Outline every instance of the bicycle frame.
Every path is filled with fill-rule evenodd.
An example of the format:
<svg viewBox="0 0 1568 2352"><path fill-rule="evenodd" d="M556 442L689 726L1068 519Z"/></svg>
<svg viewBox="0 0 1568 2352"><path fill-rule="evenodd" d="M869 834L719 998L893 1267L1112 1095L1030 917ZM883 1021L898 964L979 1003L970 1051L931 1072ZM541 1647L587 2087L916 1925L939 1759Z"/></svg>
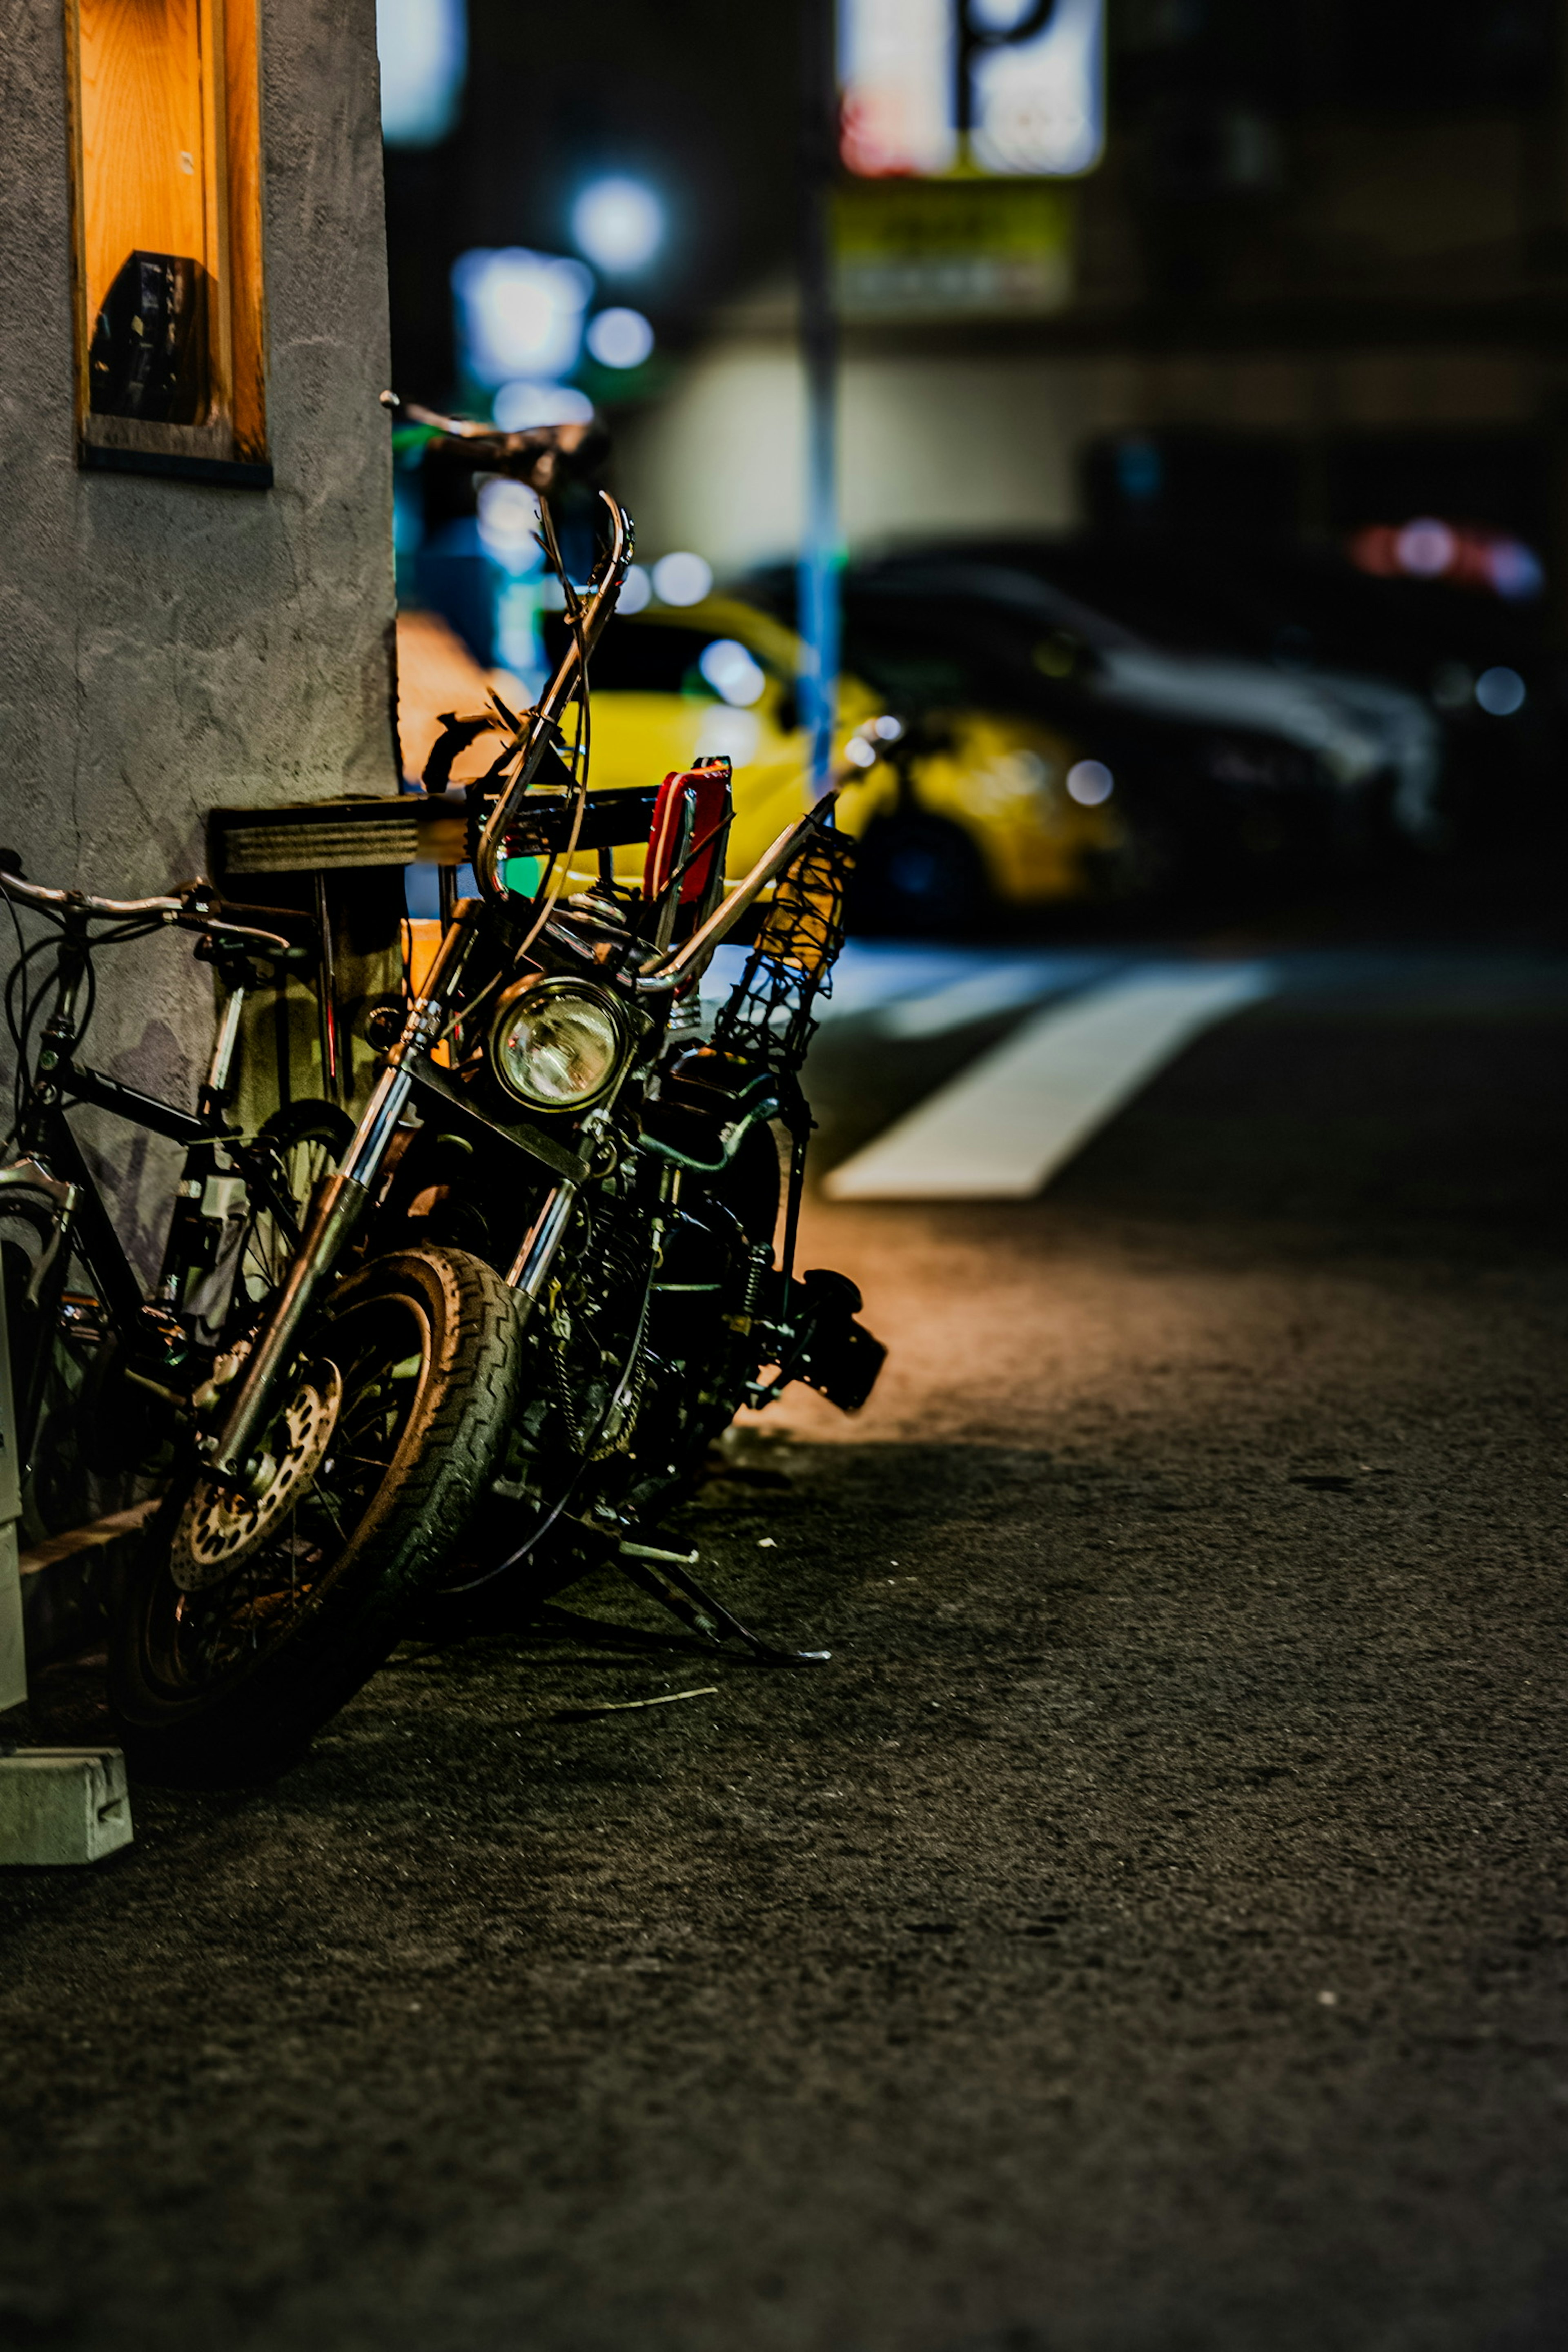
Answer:
<svg viewBox="0 0 1568 2352"><path fill-rule="evenodd" d="M77 1060L77 1019L93 947L86 927L94 903L24 886L30 899L63 909L65 922L58 999L40 1042L36 1072L14 1157L0 1166L0 1202L45 1212L34 1219L46 1245L28 1286L29 1305L40 1306L63 1286L71 1250L78 1252L96 1287L109 1328L130 1345L142 1335L158 1369L182 1328L177 1304L182 1277L195 1255L187 1245L202 1211L211 1146L239 1143L238 1132L227 1125L234 1066L246 1003L255 984L248 965L227 958L229 987L195 1112L145 1093ZM184 1148L180 1183L153 1293L148 1297L67 1113L77 1103L100 1109ZM274 1215L289 1213L264 1166L242 1171L247 1186L259 1185ZM162 1381L131 1370L128 1376L173 1402L184 1402ZM31 1433L39 1398L29 1394L23 1406L23 1427ZM236 933L287 949L287 941L236 926ZM40 1351L35 1381L47 1378L47 1364Z"/></svg>

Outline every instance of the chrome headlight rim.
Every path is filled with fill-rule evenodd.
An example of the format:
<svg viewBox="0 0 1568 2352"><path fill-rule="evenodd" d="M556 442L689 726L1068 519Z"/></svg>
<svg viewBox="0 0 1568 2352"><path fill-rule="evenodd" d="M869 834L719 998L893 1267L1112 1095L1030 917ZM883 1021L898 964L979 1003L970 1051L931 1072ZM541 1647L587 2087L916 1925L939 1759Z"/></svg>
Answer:
<svg viewBox="0 0 1568 2352"><path fill-rule="evenodd" d="M508 1097L538 1116L574 1117L596 1105L616 1086L626 1066L632 1038L625 1010L614 993L570 975L530 974L512 983L500 998L488 1033L487 1057L494 1079ZM606 1016L615 1043L601 1080L592 1088L563 1101L526 1090L508 1070L502 1042L521 1009L537 1009L562 999L586 1004Z"/></svg>

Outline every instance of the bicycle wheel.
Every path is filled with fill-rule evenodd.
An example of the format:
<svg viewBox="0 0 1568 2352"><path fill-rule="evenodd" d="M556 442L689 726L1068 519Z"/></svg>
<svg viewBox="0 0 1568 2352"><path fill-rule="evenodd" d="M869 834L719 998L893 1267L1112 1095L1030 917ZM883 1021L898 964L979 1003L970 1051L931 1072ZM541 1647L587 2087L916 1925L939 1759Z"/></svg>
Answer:
<svg viewBox="0 0 1568 2352"><path fill-rule="evenodd" d="M269 1155L280 1199L276 1207L262 1197L253 1199L241 1269L241 1283L253 1303L269 1297L286 1273L321 1184L338 1164L354 1132L354 1121L344 1110L321 1100L306 1099L282 1107L263 1123L255 1139L257 1149Z"/></svg>
<svg viewBox="0 0 1568 2352"><path fill-rule="evenodd" d="M67 1246L62 1249L53 1206L14 1191L0 1198L0 1278L3 1282L23 1511L23 1540L34 1541L91 1516L94 1502L80 1440L80 1400L103 1334L94 1316L89 1276Z"/></svg>
<svg viewBox="0 0 1568 2352"><path fill-rule="evenodd" d="M282 1280L295 1255L319 1187L341 1158L354 1129L347 1113L321 1100L306 1099L275 1111L248 1141L199 1147L195 1181L184 1185L170 1232L158 1295L174 1305L195 1343L218 1352L242 1339Z"/></svg>
<svg viewBox="0 0 1568 2352"><path fill-rule="evenodd" d="M383 1258L341 1286L297 1365L267 1444L275 1469L260 1501L247 1501L197 1472L176 1482L133 1575L110 1637L110 1701L132 1769L147 1780L184 1785L236 1785L275 1775L387 1657L446 1557L484 1501L506 1440L521 1376L521 1330L513 1296L483 1261L430 1245Z"/></svg>

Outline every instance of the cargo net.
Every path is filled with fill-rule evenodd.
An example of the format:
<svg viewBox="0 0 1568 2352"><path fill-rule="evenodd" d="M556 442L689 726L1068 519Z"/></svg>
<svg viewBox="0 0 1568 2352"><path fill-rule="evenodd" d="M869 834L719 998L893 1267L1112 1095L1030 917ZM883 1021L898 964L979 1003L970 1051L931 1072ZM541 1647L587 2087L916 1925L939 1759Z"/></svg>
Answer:
<svg viewBox="0 0 1568 2352"><path fill-rule="evenodd" d="M831 993L833 966L843 944L846 887L856 848L852 839L836 831L818 828L780 877L742 976L717 1017L711 1040L717 1048L754 1057L776 1071L799 1069L816 1025L812 1010L818 996Z"/></svg>

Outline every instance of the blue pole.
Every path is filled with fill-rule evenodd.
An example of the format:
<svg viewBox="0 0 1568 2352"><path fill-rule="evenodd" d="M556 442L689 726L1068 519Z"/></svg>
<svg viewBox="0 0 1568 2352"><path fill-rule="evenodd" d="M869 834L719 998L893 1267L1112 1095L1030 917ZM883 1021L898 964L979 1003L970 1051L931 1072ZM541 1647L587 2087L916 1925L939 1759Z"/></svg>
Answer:
<svg viewBox="0 0 1568 2352"><path fill-rule="evenodd" d="M837 328L834 299L831 198L836 168L837 110L835 0L800 0L803 38L801 126L800 333L806 415L805 487L798 583L798 625L802 646L800 688L802 720L809 731L813 796L825 791L832 772L840 651L840 547L837 439Z"/></svg>

